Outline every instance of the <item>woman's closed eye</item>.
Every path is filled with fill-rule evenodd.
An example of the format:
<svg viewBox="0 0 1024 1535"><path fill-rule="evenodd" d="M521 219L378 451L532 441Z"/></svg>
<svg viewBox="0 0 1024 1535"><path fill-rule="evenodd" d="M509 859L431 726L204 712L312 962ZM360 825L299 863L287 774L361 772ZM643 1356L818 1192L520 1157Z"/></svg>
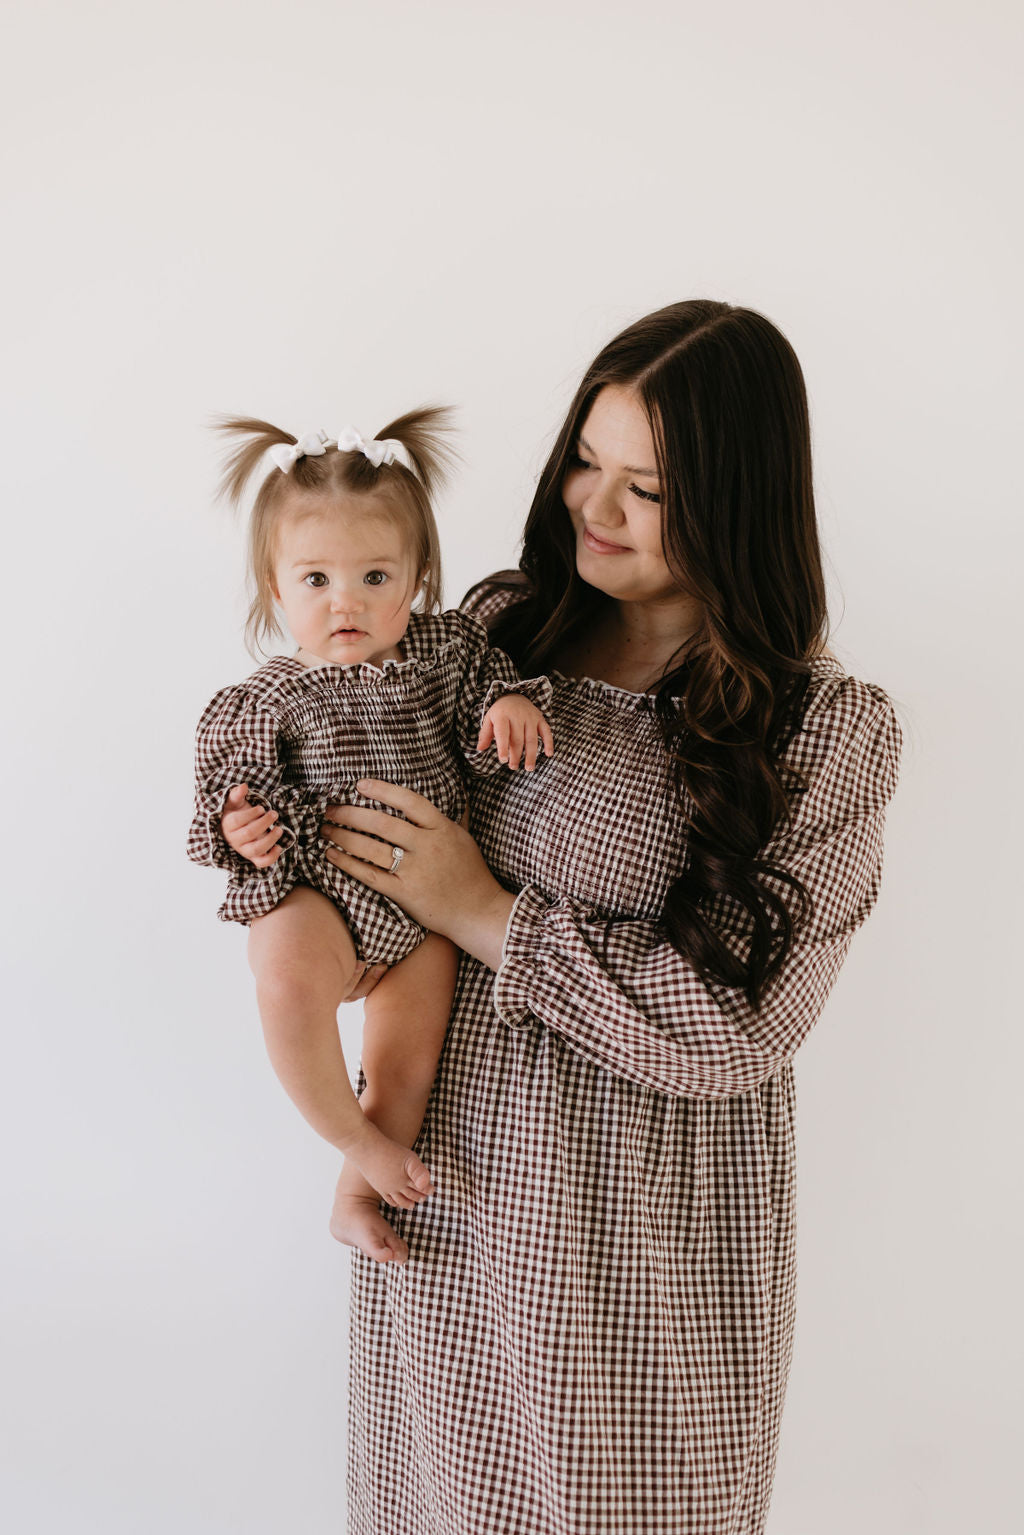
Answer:
<svg viewBox="0 0 1024 1535"><path fill-rule="evenodd" d="M660 493L646 490L631 482L627 488L638 498L649 503L659 504L661 500ZM599 467L591 461L586 459L578 452L574 452L571 456L570 461L572 467L581 470L594 470Z"/></svg>

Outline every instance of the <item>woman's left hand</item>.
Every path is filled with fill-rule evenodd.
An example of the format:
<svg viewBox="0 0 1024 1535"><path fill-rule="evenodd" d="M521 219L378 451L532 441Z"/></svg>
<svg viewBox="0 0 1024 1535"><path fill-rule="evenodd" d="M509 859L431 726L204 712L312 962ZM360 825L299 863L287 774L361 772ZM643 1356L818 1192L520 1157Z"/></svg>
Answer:
<svg viewBox="0 0 1024 1535"><path fill-rule="evenodd" d="M397 810L404 820L370 808L349 805L328 807L321 833L334 844L325 856L346 874L391 899L421 925L448 938L495 970L499 967L505 931L515 898L493 878L471 834L462 826L451 821L426 798L406 788L364 778L356 786L361 793ZM393 873L389 871L400 849L401 856Z"/></svg>

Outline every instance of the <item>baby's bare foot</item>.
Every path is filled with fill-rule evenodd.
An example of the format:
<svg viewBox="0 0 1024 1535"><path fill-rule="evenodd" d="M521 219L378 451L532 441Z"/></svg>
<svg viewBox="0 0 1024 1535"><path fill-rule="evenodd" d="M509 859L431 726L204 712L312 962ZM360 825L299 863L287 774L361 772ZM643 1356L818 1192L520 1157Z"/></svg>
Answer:
<svg viewBox="0 0 1024 1535"><path fill-rule="evenodd" d="M415 1153L385 1136L366 1120L365 1127L353 1141L343 1146L346 1158L378 1192L387 1204L408 1210L434 1192L429 1171Z"/></svg>
<svg viewBox="0 0 1024 1535"><path fill-rule="evenodd" d="M341 1193L340 1188L336 1193L329 1228L332 1236L340 1242L356 1247L371 1259L380 1263L396 1262L403 1265L408 1257L408 1247L380 1214L376 1196Z"/></svg>

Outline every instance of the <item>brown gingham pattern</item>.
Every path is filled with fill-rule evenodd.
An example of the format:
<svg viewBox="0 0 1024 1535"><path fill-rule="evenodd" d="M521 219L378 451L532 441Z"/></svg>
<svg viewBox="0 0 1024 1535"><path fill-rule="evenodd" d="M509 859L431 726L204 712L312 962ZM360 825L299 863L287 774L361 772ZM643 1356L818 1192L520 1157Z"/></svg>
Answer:
<svg viewBox="0 0 1024 1535"><path fill-rule="evenodd" d="M795 1290L794 1084L791 1057L820 1013L853 934L873 906L879 886L884 810L895 784L902 737L888 698L823 657L816 662L802 726L787 754L808 784L773 854L807 885L814 914L759 1014L730 988L705 985L658 931L657 914L682 857L685 829L668 787L665 758L650 700L591 680L553 677L556 754L533 774L487 778L471 786L472 827L494 871L518 895L498 976L464 957L446 1043L418 1149L433 1171L439 1192L411 1212L388 1212L411 1246L408 1265L382 1267L353 1256L349 1535L759 1535L766 1521L792 1344ZM475 604L484 617L502 597L494 592Z"/></svg>
<svg viewBox="0 0 1024 1535"><path fill-rule="evenodd" d="M308 885L330 896L346 917L360 956L370 962L396 963L419 944L425 932L390 901L350 878L328 861L320 827L328 804L373 804L355 791L355 781L368 776L404 785L431 799L448 817L458 820L466 804L461 762L479 776L503 771L493 746L479 754L475 746L482 717L501 693L524 692L544 713L550 708L551 688L546 678L521 681L507 655L488 645L485 627L470 615L456 612L412 616L403 642L404 660L307 668L293 656L272 658L243 683L220 690L204 711L197 728L195 814L188 836L188 854L195 862L225 868L231 877L220 918L246 923L271 911L296 884ZM283 826L282 856L266 869L258 870L231 850L221 836L220 819L228 790L239 781L248 783L250 801L277 809Z"/></svg>

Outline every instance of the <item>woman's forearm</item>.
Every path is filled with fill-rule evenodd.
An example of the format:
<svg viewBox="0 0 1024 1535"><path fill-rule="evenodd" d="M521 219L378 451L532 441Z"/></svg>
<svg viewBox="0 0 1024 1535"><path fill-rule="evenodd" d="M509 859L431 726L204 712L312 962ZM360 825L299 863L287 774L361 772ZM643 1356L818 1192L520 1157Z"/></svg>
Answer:
<svg viewBox="0 0 1024 1535"><path fill-rule="evenodd" d="M493 890L485 900L466 905L460 902L457 909L451 910L445 921L444 932L456 945L482 962L495 972L499 969L506 930L516 898L494 881Z"/></svg>

